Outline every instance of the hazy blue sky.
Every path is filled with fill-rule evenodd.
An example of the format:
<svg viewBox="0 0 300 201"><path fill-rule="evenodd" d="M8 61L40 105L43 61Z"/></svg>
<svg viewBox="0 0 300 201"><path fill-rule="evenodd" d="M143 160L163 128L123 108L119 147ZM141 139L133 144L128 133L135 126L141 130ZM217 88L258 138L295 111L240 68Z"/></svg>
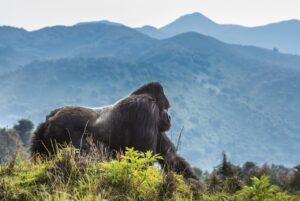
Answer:
<svg viewBox="0 0 300 201"><path fill-rule="evenodd" d="M46 26L59 24L70 25L77 22L101 20L106 19L118 22L135 27L147 24L159 27L164 25L182 15L194 12L199 12L219 23L229 23L250 26L260 25L272 22L290 19L300 19L300 0L0 0L0 25L10 25L19 27L23 27L30 30L40 28Z"/></svg>

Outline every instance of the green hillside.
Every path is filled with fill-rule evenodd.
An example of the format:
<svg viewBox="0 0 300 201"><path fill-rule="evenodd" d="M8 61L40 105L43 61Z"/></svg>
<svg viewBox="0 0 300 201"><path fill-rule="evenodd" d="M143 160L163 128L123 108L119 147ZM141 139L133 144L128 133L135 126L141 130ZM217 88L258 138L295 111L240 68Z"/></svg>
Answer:
<svg viewBox="0 0 300 201"><path fill-rule="evenodd" d="M236 181L227 180L231 185L225 184L222 191L211 191L205 187L199 182L195 180L186 180L180 175L170 172L165 174L155 166L150 165L160 156L151 154L151 152L142 153L129 149L122 155L113 160L102 150L96 149L87 155L81 155L78 150L71 147L66 147L51 159L46 160L42 160L38 156L33 163L33 159L22 159L21 154L16 154L9 163L0 165L0 201L7 201L79 201L176 201L186 201L191 200L206 201L248 201L298 201L300 198L295 195L290 195L281 191L279 187L269 184L268 177L254 178L252 187L244 186L241 190L232 192L228 190L233 185L237 185Z"/></svg>

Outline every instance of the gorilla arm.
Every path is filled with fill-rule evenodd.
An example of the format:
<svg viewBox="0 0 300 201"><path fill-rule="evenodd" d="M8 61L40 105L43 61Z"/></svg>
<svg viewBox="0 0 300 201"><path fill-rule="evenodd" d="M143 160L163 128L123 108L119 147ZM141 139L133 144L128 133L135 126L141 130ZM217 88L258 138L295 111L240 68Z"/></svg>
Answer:
<svg viewBox="0 0 300 201"><path fill-rule="evenodd" d="M161 154L161 155L164 159L165 160L160 160L158 161L163 168L168 171L168 170L172 170L176 172L177 173L181 174L186 178L192 178L198 180L198 177L196 176L188 162L183 158L178 155L177 155L175 146L174 145L164 132L160 132L158 137L157 148L157 153Z"/></svg>

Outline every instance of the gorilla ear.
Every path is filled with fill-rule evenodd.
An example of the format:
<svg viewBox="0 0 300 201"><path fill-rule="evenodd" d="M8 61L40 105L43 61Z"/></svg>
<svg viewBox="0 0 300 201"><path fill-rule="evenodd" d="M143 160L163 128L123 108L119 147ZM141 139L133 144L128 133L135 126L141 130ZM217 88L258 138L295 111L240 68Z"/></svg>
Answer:
<svg viewBox="0 0 300 201"><path fill-rule="evenodd" d="M136 95L147 94L153 97L154 99L156 94L163 93L163 88L159 82L151 82L149 83L144 85L139 88L133 92L132 93L131 95Z"/></svg>

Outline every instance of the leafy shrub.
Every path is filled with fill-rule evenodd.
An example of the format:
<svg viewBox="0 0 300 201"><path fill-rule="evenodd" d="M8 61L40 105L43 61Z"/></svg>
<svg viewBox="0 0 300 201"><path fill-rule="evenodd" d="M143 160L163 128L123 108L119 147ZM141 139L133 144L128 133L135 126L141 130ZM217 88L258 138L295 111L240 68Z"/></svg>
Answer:
<svg viewBox="0 0 300 201"><path fill-rule="evenodd" d="M206 182L207 184L208 190L211 194L212 193L218 192L222 190L222 181L214 171L207 180Z"/></svg>
<svg viewBox="0 0 300 201"><path fill-rule="evenodd" d="M252 201L280 201L289 200L289 196L281 191L279 187L275 185L270 184L268 176L263 175L260 179L256 177L252 177L252 186L244 186L242 190L238 192L237 193L240 199L247 201L247 200Z"/></svg>
<svg viewBox="0 0 300 201"><path fill-rule="evenodd" d="M243 185L241 180L236 176L232 176L234 177L229 177L224 180L223 183L223 189L222 187L223 191L224 191L231 194L236 192L242 189L242 185Z"/></svg>
<svg viewBox="0 0 300 201"><path fill-rule="evenodd" d="M131 196L137 200L151 200L156 193L158 186L162 182L162 178L156 167L150 165L158 159L162 159L159 155L154 155L149 151L145 153L136 151L132 149L127 148L124 156L121 156L121 160L113 160L109 162L104 162L101 167L106 185L112 187L112 193L117 195L122 194L127 194ZM124 200L124 198L120 198L120 200Z"/></svg>

